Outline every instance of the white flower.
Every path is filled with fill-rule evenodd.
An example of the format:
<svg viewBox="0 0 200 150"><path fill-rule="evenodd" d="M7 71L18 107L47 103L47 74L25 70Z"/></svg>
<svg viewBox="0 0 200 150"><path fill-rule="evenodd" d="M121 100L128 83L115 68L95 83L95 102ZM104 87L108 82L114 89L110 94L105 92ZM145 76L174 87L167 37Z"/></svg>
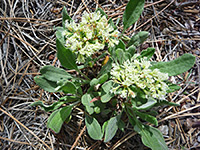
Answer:
<svg viewBox="0 0 200 150"><path fill-rule="evenodd" d="M89 14L85 11L84 10L82 17L81 23L83 24L87 24L87 23L90 19L90 18Z"/></svg>
<svg viewBox="0 0 200 150"><path fill-rule="evenodd" d="M112 47L116 46L115 45L116 43L116 45L120 42L116 39L114 39L110 38L109 41L109 45L107 46Z"/></svg>
<svg viewBox="0 0 200 150"><path fill-rule="evenodd" d="M99 19L101 16L100 11L92 13L91 14L91 18L90 22L96 22L98 19L99 21Z"/></svg>
<svg viewBox="0 0 200 150"><path fill-rule="evenodd" d="M78 23L73 22L75 21L70 21L66 20L65 25L66 30L62 32L62 33L66 39L66 43L65 46L71 49L77 56L77 63L84 63L86 58L91 56L93 54L104 48L107 43L109 47L112 47L119 43L118 37L119 35L119 31L115 30L112 26L112 25L108 23L108 20L104 14L103 17L100 11L99 11L88 14L86 11L84 11L82 17L81 21Z"/></svg>
<svg viewBox="0 0 200 150"><path fill-rule="evenodd" d="M135 98L136 97L136 93L132 91L132 90L128 88L129 96L132 96L130 97Z"/></svg>
<svg viewBox="0 0 200 150"><path fill-rule="evenodd" d="M142 59L141 60L141 66L144 68L149 68L151 65L149 60L148 62L146 58Z"/></svg>
<svg viewBox="0 0 200 150"><path fill-rule="evenodd" d="M122 98L126 98L127 96L127 90L124 89L123 92L122 90L120 95Z"/></svg>
<svg viewBox="0 0 200 150"><path fill-rule="evenodd" d="M119 84L123 90L118 94L121 95L124 99L125 93L124 95L125 91L129 94L125 94L131 96L132 96L133 99L136 95L129 87L133 85L139 88L144 91L147 96L148 97L152 97L158 99L165 99L166 93L167 95L168 86L165 82L168 78L168 74L164 73L162 73L157 69L152 70L150 69L151 65L149 61L145 57L140 59L136 58L140 55L136 54L131 58L131 61L129 60L120 65L118 64L114 64L112 65L111 76L114 82Z"/></svg>

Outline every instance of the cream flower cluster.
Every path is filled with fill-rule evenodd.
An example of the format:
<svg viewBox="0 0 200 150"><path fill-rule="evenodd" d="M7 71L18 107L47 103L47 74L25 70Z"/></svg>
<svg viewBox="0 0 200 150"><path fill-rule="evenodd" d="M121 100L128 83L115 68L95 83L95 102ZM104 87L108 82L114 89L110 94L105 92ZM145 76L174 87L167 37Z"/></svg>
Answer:
<svg viewBox="0 0 200 150"><path fill-rule="evenodd" d="M71 49L77 56L77 63L84 63L86 58L89 57L96 52L97 52L102 49L104 49L105 45L107 45L110 47L112 47L119 42L118 38L119 34L119 31L114 29L111 24L109 24L107 19L105 15L103 17L100 12L101 11L94 12L89 14L85 11L82 16L80 23L76 23L73 21L67 21L65 22L65 26L66 30L62 32L66 39L66 43L65 46Z"/></svg>
<svg viewBox="0 0 200 150"><path fill-rule="evenodd" d="M168 86L164 81L168 79L168 74L164 73L162 73L157 69L152 70L150 69L151 65L149 61L145 57L140 59L136 58L140 55L135 55L131 58L131 62L130 60L125 61L122 65L117 64L113 64L113 67L111 71L111 76L114 82L120 85L116 87L111 90L111 92L115 94L119 94L122 98L126 98L127 96L131 96L132 98L136 97L137 93L133 91L130 87L132 85L143 90L146 95L147 98L152 97L157 99L164 100L167 93L168 87Z"/></svg>

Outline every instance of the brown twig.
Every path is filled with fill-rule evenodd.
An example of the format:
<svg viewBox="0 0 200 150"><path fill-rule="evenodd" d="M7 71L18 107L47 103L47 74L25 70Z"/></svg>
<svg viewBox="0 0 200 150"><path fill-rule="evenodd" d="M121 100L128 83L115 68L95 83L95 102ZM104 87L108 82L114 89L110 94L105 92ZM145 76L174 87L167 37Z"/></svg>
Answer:
<svg viewBox="0 0 200 150"><path fill-rule="evenodd" d="M7 115L15 121L24 128L36 138L42 143L50 150L52 150L52 148L51 148L42 140L32 131L25 126L18 120L13 116L1 108L0 107L0 111Z"/></svg>
<svg viewBox="0 0 200 150"><path fill-rule="evenodd" d="M74 143L70 149L70 150L74 150L72 149L77 145L78 141L82 135L86 128L86 124L83 129L82 129L80 133L76 139Z"/></svg>

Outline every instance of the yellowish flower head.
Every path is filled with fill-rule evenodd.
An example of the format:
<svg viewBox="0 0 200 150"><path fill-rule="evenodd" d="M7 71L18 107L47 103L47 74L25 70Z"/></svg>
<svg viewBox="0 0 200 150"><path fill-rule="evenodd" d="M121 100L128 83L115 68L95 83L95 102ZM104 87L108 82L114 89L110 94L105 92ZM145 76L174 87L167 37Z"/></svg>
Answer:
<svg viewBox="0 0 200 150"><path fill-rule="evenodd" d="M120 85L114 89L110 90L115 94L119 94L122 98L127 98L127 96L131 96L133 99L137 94L129 87L134 86L137 88L139 88L144 91L144 92L147 96L145 97L152 97L160 100L165 99L166 93L167 95L168 86L165 82L168 78L168 74L164 73L162 73L157 69L152 70L150 69L151 65L150 61L148 61L146 57L139 59L136 57L139 55L134 55L131 60L129 60L125 61L122 65L116 64L114 62L111 72L111 76L114 82ZM121 89L123 90L118 90Z"/></svg>
<svg viewBox="0 0 200 150"><path fill-rule="evenodd" d="M103 15L99 11L91 13L90 14L85 11L83 13L81 21L78 23L73 22L75 21L70 21L66 20L65 25L66 30L62 32L64 36L65 36L66 40L65 46L71 49L77 56L77 63L84 63L86 58L97 52L102 49L104 49L105 45L107 45L110 47L112 47L119 42L118 38L119 34L119 31L114 29L111 24L108 23L108 20L105 15L101 16Z"/></svg>

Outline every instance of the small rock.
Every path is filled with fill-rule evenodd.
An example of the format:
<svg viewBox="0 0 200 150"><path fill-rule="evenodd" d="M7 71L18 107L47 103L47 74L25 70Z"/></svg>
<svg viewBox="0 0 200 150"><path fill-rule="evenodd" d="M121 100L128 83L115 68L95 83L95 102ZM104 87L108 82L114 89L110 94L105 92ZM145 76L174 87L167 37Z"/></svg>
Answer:
<svg viewBox="0 0 200 150"><path fill-rule="evenodd" d="M161 125L161 127L160 125L158 129L162 132L163 135L168 135L169 131L169 129L167 125Z"/></svg>
<svg viewBox="0 0 200 150"><path fill-rule="evenodd" d="M200 55L200 51L199 50L195 50L195 54L198 55Z"/></svg>
<svg viewBox="0 0 200 150"><path fill-rule="evenodd" d="M197 140L200 144L200 136L199 137L198 135Z"/></svg>
<svg viewBox="0 0 200 150"><path fill-rule="evenodd" d="M50 62L52 60L56 57L52 54L51 55L50 54L48 58Z"/></svg>

